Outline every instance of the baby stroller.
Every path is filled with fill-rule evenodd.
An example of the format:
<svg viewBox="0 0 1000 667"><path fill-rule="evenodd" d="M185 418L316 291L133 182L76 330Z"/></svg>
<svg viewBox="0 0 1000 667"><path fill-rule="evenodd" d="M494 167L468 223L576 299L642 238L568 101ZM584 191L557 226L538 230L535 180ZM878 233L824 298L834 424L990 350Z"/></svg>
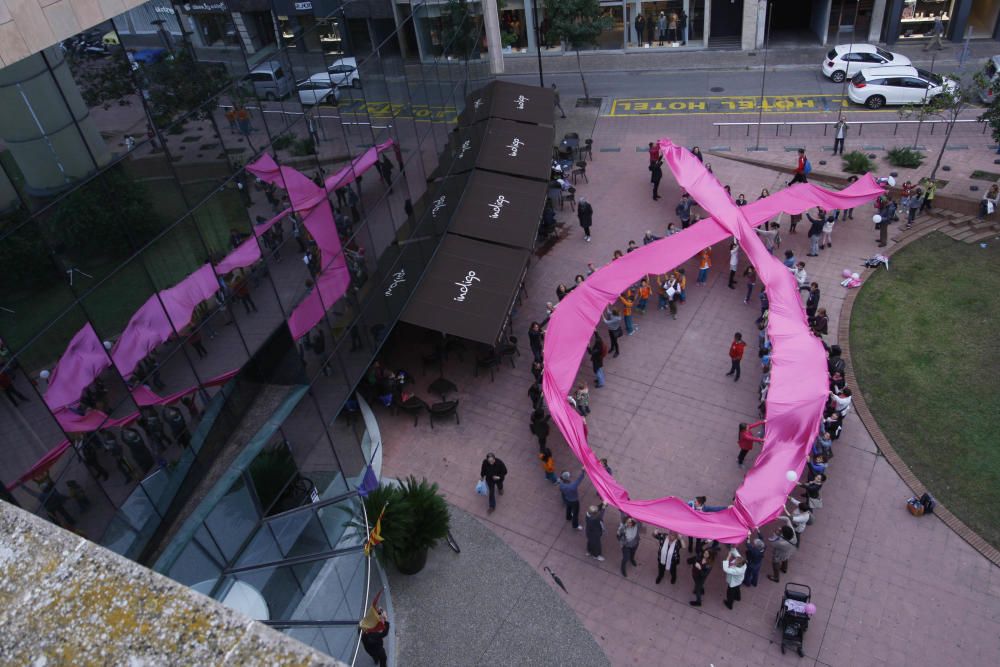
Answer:
<svg viewBox="0 0 1000 667"><path fill-rule="evenodd" d="M811 591L810 586L790 582L786 584L781 606L777 613L775 625L781 632L781 653L785 653L786 648L795 648L801 658L804 654L803 649L804 636L807 630L810 617L815 611L815 606L810 603Z"/></svg>

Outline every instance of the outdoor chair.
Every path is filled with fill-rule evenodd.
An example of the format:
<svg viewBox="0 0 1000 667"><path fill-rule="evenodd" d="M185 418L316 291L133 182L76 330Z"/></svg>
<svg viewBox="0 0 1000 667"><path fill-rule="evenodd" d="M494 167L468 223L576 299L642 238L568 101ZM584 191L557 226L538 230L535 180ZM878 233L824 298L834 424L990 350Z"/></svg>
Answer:
<svg viewBox="0 0 1000 667"><path fill-rule="evenodd" d="M519 351L517 344L518 339L514 336L510 336L507 343L501 345L498 351L501 361L505 358L509 359L512 368L515 368L514 356L519 356Z"/></svg>
<svg viewBox="0 0 1000 667"><path fill-rule="evenodd" d="M586 139L584 142L584 146L580 148L579 154L580 160L589 159L591 162L593 159L592 153L593 143L593 139Z"/></svg>
<svg viewBox="0 0 1000 667"><path fill-rule="evenodd" d="M451 401L445 401L433 404L428 408L431 427L433 430L434 424L434 420L454 416L456 424L460 424L460 419L457 410L459 403L458 399Z"/></svg>
<svg viewBox="0 0 1000 667"><path fill-rule="evenodd" d="M571 205L571 210L575 211L576 202L575 195L577 190L573 187L569 187L565 194L562 201L567 202ZM562 205L559 206L562 208Z"/></svg>
<svg viewBox="0 0 1000 667"><path fill-rule="evenodd" d="M580 161L576 163L576 167L572 169L571 174L572 181L575 185L578 177L582 176L585 181L589 184L589 179L586 173L586 161Z"/></svg>
<svg viewBox="0 0 1000 667"><path fill-rule="evenodd" d="M464 361L464 357L463 353L466 349L466 345L461 339L449 337L446 341L444 348L445 352L444 355L446 360L450 353L454 352L458 355L459 361Z"/></svg>
<svg viewBox="0 0 1000 667"><path fill-rule="evenodd" d="M442 401L446 401L449 393L457 392L457 386L452 382L442 377L440 377L431 383L428 389L431 393L439 395Z"/></svg>
<svg viewBox="0 0 1000 667"><path fill-rule="evenodd" d="M416 396L412 396L397 404L397 411L400 410L406 414L414 416L414 428L418 424L420 413L424 410L429 408L428 404L422 399Z"/></svg>
<svg viewBox="0 0 1000 667"><path fill-rule="evenodd" d="M491 382L493 382L495 378L495 370L499 367L501 359L499 356L491 352L488 356L477 358L474 370L474 377L478 377L478 373L480 369L489 370L491 377Z"/></svg>
<svg viewBox="0 0 1000 667"><path fill-rule="evenodd" d="M443 374L442 359L442 354L438 349L428 354L423 356L422 361L423 367L422 374L426 375L429 367L436 366Z"/></svg>

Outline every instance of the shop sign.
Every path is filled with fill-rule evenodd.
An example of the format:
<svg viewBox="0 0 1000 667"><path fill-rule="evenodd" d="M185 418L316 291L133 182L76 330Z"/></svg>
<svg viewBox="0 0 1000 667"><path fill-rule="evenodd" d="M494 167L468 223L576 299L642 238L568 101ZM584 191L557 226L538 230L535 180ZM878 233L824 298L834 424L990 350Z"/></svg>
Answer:
<svg viewBox="0 0 1000 667"><path fill-rule="evenodd" d="M225 2L212 2L204 1L206 2L186 3L182 6L186 13L227 13L228 9Z"/></svg>

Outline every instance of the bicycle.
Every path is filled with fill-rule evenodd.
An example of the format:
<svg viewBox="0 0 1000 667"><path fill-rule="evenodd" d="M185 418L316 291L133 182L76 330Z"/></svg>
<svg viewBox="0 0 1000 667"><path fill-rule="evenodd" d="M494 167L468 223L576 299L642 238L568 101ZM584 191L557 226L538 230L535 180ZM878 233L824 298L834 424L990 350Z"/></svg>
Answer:
<svg viewBox="0 0 1000 667"><path fill-rule="evenodd" d="M460 553L461 550L457 542L454 538L449 528L446 536L446 540L450 548L456 553Z"/></svg>

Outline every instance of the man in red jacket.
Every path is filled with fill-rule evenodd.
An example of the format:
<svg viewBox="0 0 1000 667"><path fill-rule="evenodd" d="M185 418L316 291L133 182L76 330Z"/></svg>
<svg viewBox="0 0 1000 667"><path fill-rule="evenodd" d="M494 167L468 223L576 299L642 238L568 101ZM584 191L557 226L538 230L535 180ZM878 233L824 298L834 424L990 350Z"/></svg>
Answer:
<svg viewBox="0 0 1000 667"><path fill-rule="evenodd" d="M800 148L798 151L798 156L797 165L792 179L789 183L789 185L797 183L803 183L807 182L806 175L806 166L807 160L804 149Z"/></svg>
<svg viewBox="0 0 1000 667"><path fill-rule="evenodd" d="M734 334L734 339L731 344L729 351L729 356L731 360L731 368L726 377L735 375L734 381L740 380L741 364L746 344L742 339L742 335L739 331Z"/></svg>

